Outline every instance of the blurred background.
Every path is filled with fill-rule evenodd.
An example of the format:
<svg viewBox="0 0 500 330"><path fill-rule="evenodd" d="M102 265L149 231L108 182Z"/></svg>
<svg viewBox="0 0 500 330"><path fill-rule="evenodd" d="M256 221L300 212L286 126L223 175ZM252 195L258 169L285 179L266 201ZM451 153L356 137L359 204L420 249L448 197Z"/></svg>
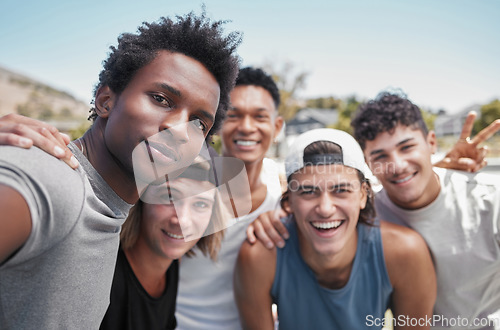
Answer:
<svg viewBox="0 0 500 330"><path fill-rule="evenodd" d="M217 20L227 20L225 31L242 31L244 40L238 50L243 66L251 65L263 67L274 76L281 90L283 102L280 111L286 120L286 127L279 142L269 155L279 160L286 151L287 142L303 131L318 127L334 127L349 131L350 117L359 103L376 96L380 91L388 89L402 91L421 108L429 126L435 130L440 142L440 153L444 153L456 139L468 110L474 110L479 114L475 129L479 130L500 116L500 1L496 0L424 0L420 1L370 0L339 1L335 0L286 1L256 0L250 2L222 0L193 1L189 0L97 1L64 2L52 0L26 1L3 0L0 4L0 115L15 112L47 121L76 138L89 126L87 119L93 89L110 46L115 45L118 35L124 32L135 32L142 21L155 21L161 16L183 15L191 11L201 14L204 3L208 17ZM489 170L500 171L500 138L498 134L487 142L491 150Z"/></svg>

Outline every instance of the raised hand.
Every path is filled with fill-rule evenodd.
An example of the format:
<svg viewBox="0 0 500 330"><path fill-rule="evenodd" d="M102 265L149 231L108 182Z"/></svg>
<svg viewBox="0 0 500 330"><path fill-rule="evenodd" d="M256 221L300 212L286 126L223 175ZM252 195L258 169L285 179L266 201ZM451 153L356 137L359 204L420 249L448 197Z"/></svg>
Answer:
<svg viewBox="0 0 500 330"><path fill-rule="evenodd" d="M476 117L476 112L470 112L467 116L459 139L450 151L446 154L445 158L434 165L434 166L471 172L475 172L487 165L485 158L488 152L487 146L479 147L479 145L500 130L500 119L498 119L482 130L472 139L470 137L474 121Z"/></svg>
<svg viewBox="0 0 500 330"><path fill-rule="evenodd" d="M0 145L9 145L29 149L34 145L57 158L61 159L74 169L78 167L78 162L66 145L71 141L68 136L60 132L53 126L43 122L16 114L8 114L0 118Z"/></svg>

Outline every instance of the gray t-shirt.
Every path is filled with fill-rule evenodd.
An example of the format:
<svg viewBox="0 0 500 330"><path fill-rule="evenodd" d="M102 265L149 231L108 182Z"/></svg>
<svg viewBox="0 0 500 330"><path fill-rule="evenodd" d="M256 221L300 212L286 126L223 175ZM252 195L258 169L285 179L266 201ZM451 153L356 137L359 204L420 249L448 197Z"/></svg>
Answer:
<svg viewBox="0 0 500 330"><path fill-rule="evenodd" d="M19 329L97 329L107 309L119 242L119 232L131 206L120 198L107 184L75 146L71 144L71 148L81 165L76 171L65 164L37 148L25 149L4 146L0 147L0 182L17 190L25 199L31 212L32 230L27 242L9 259L0 266L0 328Z"/></svg>
<svg viewBox="0 0 500 330"><path fill-rule="evenodd" d="M467 329L476 329L484 327L489 321L483 318L500 310L500 176L481 173L474 174L434 167L434 172L439 176L441 187L440 193L434 201L425 207L415 210L403 209L394 204L384 189L376 195L375 202L378 218L407 226L418 232L425 240L433 256L437 278L437 297L434 309L433 328L447 327L454 324ZM495 323L500 325L500 320L497 314Z"/></svg>

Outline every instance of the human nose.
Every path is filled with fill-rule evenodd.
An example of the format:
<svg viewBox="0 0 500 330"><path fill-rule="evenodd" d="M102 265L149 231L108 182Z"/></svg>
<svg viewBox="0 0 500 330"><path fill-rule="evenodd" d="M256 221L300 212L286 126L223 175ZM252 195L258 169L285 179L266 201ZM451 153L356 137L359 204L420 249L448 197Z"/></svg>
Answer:
<svg viewBox="0 0 500 330"><path fill-rule="evenodd" d="M168 114L162 122L160 127L160 131L167 131L179 144L183 144L189 142L189 132L188 127L189 123L189 119L187 111L183 110L185 111L180 111L175 114Z"/></svg>
<svg viewBox="0 0 500 330"><path fill-rule="evenodd" d="M191 214L189 206L188 208L188 203L184 203L183 201L175 201L174 204L175 213L177 220L181 227L181 230L184 230L188 228L190 223L191 223Z"/></svg>
<svg viewBox="0 0 500 330"><path fill-rule="evenodd" d="M317 207L317 213L322 217L327 218L329 217L335 212L336 208L335 199L326 191L321 193Z"/></svg>
<svg viewBox="0 0 500 330"><path fill-rule="evenodd" d="M178 214L176 207L174 205L170 205L175 207L173 207L173 212L171 214L170 218L170 222L174 225L180 225L180 221L179 212Z"/></svg>
<svg viewBox="0 0 500 330"><path fill-rule="evenodd" d="M406 158L398 154L394 154L392 157L391 161L392 161L393 170L394 174L398 174L399 173L404 172L408 164Z"/></svg>
<svg viewBox="0 0 500 330"><path fill-rule="evenodd" d="M255 126L253 122L253 119L249 116L244 116L240 122L239 126L238 127L239 131L245 133L251 133L254 129L255 131Z"/></svg>

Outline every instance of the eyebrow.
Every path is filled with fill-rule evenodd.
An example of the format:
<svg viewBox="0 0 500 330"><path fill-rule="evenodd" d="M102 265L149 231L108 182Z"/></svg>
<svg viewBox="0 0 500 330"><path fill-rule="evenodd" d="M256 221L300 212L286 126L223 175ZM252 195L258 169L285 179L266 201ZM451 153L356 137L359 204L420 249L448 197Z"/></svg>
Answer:
<svg viewBox="0 0 500 330"><path fill-rule="evenodd" d="M204 193L203 191L199 193L195 191L193 195L192 196L192 191L189 192L184 189L170 188L169 192L169 196L173 201L178 200L180 200L191 197L194 197L207 202L215 203L215 197L213 197L199 196ZM176 194L175 198L174 194Z"/></svg>
<svg viewBox="0 0 500 330"><path fill-rule="evenodd" d="M264 107L260 107L255 110L258 112L265 112L270 113L275 111L271 110L270 110ZM241 110L237 107L230 105L228 109L229 110L235 111L239 111Z"/></svg>
<svg viewBox="0 0 500 330"><path fill-rule="evenodd" d="M167 90L173 94L179 97L182 96L182 93L177 89L165 83L155 83L156 87L166 90Z"/></svg>
<svg viewBox="0 0 500 330"><path fill-rule="evenodd" d="M415 139L412 137L409 138L405 139L397 143L396 146L400 146ZM373 155L378 154L384 152L384 149L377 149L370 152L370 156Z"/></svg>
<svg viewBox="0 0 500 330"><path fill-rule="evenodd" d="M201 200L213 203L215 202L215 198L212 198L204 197L197 196L195 197Z"/></svg>

